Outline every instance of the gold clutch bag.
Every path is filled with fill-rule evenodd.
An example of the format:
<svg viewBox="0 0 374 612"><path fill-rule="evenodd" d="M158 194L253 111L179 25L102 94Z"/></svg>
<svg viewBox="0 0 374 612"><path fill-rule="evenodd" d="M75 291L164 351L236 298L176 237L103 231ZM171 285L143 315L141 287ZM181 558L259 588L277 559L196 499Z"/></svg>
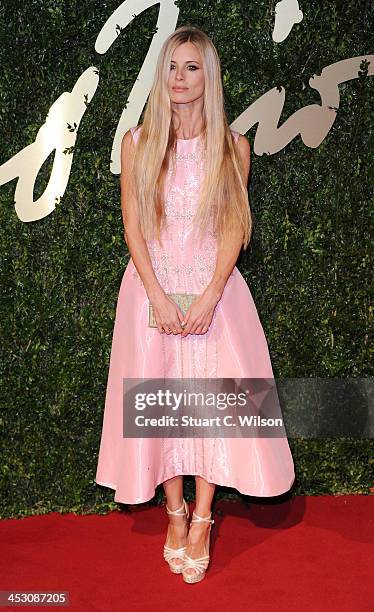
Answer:
<svg viewBox="0 0 374 612"><path fill-rule="evenodd" d="M198 296L198 294L176 293L167 293L168 297L170 297L179 307L184 315L190 306L193 302ZM157 324L154 315L152 304L149 301L149 327L157 327Z"/></svg>

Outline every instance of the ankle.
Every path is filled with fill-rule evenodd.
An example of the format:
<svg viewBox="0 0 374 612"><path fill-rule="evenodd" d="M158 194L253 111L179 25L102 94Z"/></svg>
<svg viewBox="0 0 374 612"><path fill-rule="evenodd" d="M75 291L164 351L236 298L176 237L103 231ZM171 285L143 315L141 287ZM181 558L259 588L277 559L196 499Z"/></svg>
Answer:
<svg viewBox="0 0 374 612"><path fill-rule="evenodd" d="M209 519L212 518L212 510L206 507L198 508L200 507L196 506L193 512L198 516L205 519Z"/></svg>
<svg viewBox="0 0 374 612"><path fill-rule="evenodd" d="M202 522L192 522L191 521L189 530L193 533L199 534L200 533L204 533L210 530L210 523Z"/></svg>
<svg viewBox="0 0 374 612"><path fill-rule="evenodd" d="M166 503L166 505L165 506L167 511L170 510L168 511L174 512L178 510L180 511L181 515L183 515L184 505L184 498L181 498L181 500L179 502L171 504Z"/></svg>
<svg viewBox="0 0 374 612"><path fill-rule="evenodd" d="M168 527L169 527L170 532L179 536L179 535L183 535L188 533L188 525L186 521L184 522L179 522L178 524L170 522Z"/></svg>

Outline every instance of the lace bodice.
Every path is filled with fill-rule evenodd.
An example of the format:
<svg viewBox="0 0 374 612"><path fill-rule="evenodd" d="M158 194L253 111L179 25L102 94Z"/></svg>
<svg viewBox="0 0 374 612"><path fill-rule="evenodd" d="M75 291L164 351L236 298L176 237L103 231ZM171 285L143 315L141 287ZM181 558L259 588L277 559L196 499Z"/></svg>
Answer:
<svg viewBox="0 0 374 612"><path fill-rule="evenodd" d="M217 241L213 233L213 228L211 222L201 243L193 236L193 226L192 222L199 202L199 196L204 176L204 152L201 135L188 140L178 139L177 142L175 167L170 163L165 183L165 207L166 223L161 234L163 245L163 249L156 239L146 242L149 251L155 273L161 285L166 292L191 292L200 293L209 283L215 270L217 255ZM141 127L137 130L131 129L135 143L140 133ZM134 266L133 276L142 282ZM237 141L239 133L232 130Z"/></svg>

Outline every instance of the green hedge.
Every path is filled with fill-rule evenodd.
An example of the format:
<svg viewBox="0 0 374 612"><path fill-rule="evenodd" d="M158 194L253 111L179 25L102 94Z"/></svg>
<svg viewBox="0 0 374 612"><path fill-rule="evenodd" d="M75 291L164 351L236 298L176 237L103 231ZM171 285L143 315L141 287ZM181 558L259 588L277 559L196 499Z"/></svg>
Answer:
<svg viewBox="0 0 374 612"><path fill-rule="evenodd" d="M123 237L118 176L112 175L109 168L111 146L119 117L146 55L157 23L158 4L137 17L104 56L94 52L95 38L120 1L31 0L27 3L8 0L1 3L0 165L33 141L53 102L65 91L70 91L80 74L92 64L100 68L100 85L80 125L68 187L56 211L41 221L23 224L16 215L13 202L15 181L0 187L2 286L2 442L0 515L6 518L51 511L102 512L115 507L113 491L94 484L116 303L120 282L129 257ZM251 244L237 263L251 290L266 333L276 377L372 377L369 347L369 223L372 212L369 169L373 161L373 140L369 129L374 80L365 76L340 86L341 101L333 128L318 149L307 148L298 136L277 155L256 157L252 149L250 196L256 226ZM271 39L275 2L187 1L176 2L180 9L178 25L190 23L202 28L213 39L221 59L228 117L231 122L258 97L279 84L287 90L280 124L298 109L321 100L308 84L309 78L336 61L370 53L370 6L363 0L303 4L304 18L281 45ZM373 483L372 439L291 440L290 445L295 459L297 480L293 492L299 494L368 493ZM35 200L45 189L52 165L49 158L40 173L34 195ZM187 496L193 495L193 479L187 481ZM253 144L256 125L246 134ZM235 495L235 490L222 490L220 496ZM161 486L154 501L159 501L164 494Z"/></svg>

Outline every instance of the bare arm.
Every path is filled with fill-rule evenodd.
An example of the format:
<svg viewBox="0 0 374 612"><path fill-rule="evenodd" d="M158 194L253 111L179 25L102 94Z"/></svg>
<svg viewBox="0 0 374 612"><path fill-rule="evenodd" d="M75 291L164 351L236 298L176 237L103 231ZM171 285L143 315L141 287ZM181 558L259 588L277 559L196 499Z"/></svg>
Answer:
<svg viewBox="0 0 374 612"><path fill-rule="evenodd" d="M216 268L213 276L207 288L210 291L217 294L220 299L227 281L232 272L240 252L243 241L241 234L228 242L219 250L217 257ZM250 164L250 145L246 136L240 135L237 144L242 160L245 172L245 184L247 184L248 180Z"/></svg>
<svg viewBox="0 0 374 612"><path fill-rule="evenodd" d="M138 206L134 187L133 164L135 148L131 132L129 129L123 137L121 147L121 176L120 180L121 190L121 204L124 229L124 237L134 264L140 276L149 299L151 299L163 291L154 272L147 245L141 232L139 223Z"/></svg>

